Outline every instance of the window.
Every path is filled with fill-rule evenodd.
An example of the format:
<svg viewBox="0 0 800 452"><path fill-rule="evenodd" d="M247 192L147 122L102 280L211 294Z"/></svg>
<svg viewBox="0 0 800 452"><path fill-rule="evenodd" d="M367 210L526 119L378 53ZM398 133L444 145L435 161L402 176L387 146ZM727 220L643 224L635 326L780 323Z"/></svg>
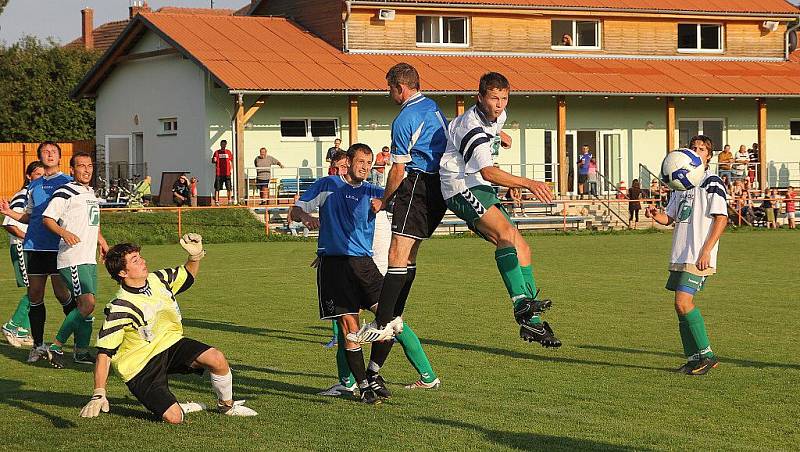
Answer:
<svg viewBox="0 0 800 452"><path fill-rule="evenodd" d="M723 50L722 43L722 25L716 24L678 24L678 40L677 47L679 52L720 52Z"/></svg>
<svg viewBox="0 0 800 452"><path fill-rule="evenodd" d="M303 141L334 138L338 136L338 119L314 118L302 118L300 119L282 119L280 123L281 137L290 141L295 140Z"/></svg>
<svg viewBox="0 0 800 452"><path fill-rule="evenodd" d="M591 49L595 50L600 49L600 21L566 20L551 20L551 44L554 49Z"/></svg>
<svg viewBox="0 0 800 452"><path fill-rule="evenodd" d="M468 42L467 21L467 17L429 16L416 16L416 37L417 45L422 46L430 45L443 46L466 46Z"/></svg>
<svg viewBox="0 0 800 452"><path fill-rule="evenodd" d="M714 150L721 150L725 144L724 139L725 123L723 119L683 119L678 121L679 137L678 147L688 147L690 139L696 135L705 135L712 139L714 146Z"/></svg>
<svg viewBox="0 0 800 452"><path fill-rule="evenodd" d="M158 135L177 135L178 127L178 122L177 118L163 118L159 119L161 126L160 130Z"/></svg>
<svg viewBox="0 0 800 452"><path fill-rule="evenodd" d="M794 119L795 120L790 120L790 138L794 140L800 140L800 120Z"/></svg>

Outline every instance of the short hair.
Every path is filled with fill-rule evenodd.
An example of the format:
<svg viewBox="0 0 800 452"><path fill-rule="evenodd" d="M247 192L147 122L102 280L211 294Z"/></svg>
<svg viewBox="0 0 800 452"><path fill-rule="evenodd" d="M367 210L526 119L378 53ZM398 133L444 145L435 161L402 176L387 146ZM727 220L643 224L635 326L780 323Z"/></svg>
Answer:
<svg viewBox="0 0 800 452"><path fill-rule="evenodd" d="M367 144L361 143L355 143L349 147L346 153L348 160L352 160L358 152L364 153L366 154L373 155L373 151Z"/></svg>
<svg viewBox="0 0 800 452"><path fill-rule="evenodd" d="M695 141L701 141L706 145L709 150L713 151L713 140L709 137L705 135L697 135L692 137L689 143L690 147Z"/></svg>
<svg viewBox="0 0 800 452"><path fill-rule="evenodd" d="M112 278L119 283L121 283L123 278L119 276L120 272L126 269L126 257L130 254L141 251L141 246L131 243L121 243L110 248L105 257L105 267Z"/></svg>
<svg viewBox="0 0 800 452"><path fill-rule="evenodd" d="M41 161L41 152L44 146L50 145L56 147L58 151L59 157L60 158L62 151L58 143L48 140L47 141L43 141L37 148L37 159L38 157Z"/></svg>
<svg viewBox="0 0 800 452"><path fill-rule="evenodd" d="M80 151L72 155L70 159L69 164L71 168L74 168L76 159L82 157L86 157L90 159L91 161L92 157L89 153L84 151Z"/></svg>
<svg viewBox="0 0 800 452"><path fill-rule="evenodd" d="M224 143L227 144L227 140L224 140L224 139L220 141L220 143Z"/></svg>
<svg viewBox="0 0 800 452"><path fill-rule="evenodd" d="M346 151L340 150L334 153L331 158L331 162L332 164L335 162L339 161L348 157L348 155Z"/></svg>
<svg viewBox="0 0 800 452"><path fill-rule="evenodd" d="M392 86L406 85L408 88L418 90L420 89L420 81L418 72L413 66L407 63L398 63L389 69L386 75L387 83Z"/></svg>
<svg viewBox="0 0 800 452"><path fill-rule="evenodd" d="M342 142L341 138L338 138L338 137L334 139L334 142L339 141L340 143Z"/></svg>
<svg viewBox="0 0 800 452"><path fill-rule="evenodd" d="M499 73L495 72L489 72L480 77L479 88L479 92L482 96L487 94L489 90L495 89L502 90L510 90L510 84L506 77Z"/></svg>
<svg viewBox="0 0 800 452"><path fill-rule="evenodd" d="M389 151L390 149L390 147L388 146L383 146L381 150L382 152L385 151Z"/></svg>

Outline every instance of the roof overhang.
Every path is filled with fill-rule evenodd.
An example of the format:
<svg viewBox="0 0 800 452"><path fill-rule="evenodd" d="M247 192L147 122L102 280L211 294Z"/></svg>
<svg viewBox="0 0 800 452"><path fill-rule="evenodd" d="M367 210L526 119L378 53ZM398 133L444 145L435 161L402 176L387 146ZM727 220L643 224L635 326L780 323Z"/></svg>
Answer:
<svg viewBox="0 0 800 452"><path fill-rule="evenodd" d="M517 91L512 89L510 94L516 96L575 96L598 97L666 97L689 98L723 98L728 99L732 98L755 99L764 97L777 98L800 98L800 94L752 93L745 94L737 93L703 93L681 94L666 92L626 92L548 91ZM231 95L252 95L257 96L274 95L348 96L388 96L388 91L346 90L235 90L228 90ZM420 90L425 94L431 96L475 96L478 91L462 91Z"/></svg>

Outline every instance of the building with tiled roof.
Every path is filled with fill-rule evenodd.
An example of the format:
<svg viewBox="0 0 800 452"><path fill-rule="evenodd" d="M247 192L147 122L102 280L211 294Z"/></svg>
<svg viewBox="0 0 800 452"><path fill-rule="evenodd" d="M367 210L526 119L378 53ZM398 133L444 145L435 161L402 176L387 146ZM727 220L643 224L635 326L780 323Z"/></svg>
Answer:
<svg viewBox="0 0 800 452"><path fill-rule="evenodd" d="M783 0L742 0L730 1L570 0L409 1L260 0L232 15L210 15L181 11L145 12L137 16L76 89L75 96L96 96L98 143L107 146L120 135L133 138L117 155L146 160L156 181L160 171L187 170L201 178L201 192L208 193L214 178L209 156L222 138L235 145L239 188L243 190L259 147L266 147L287 166L324 167L324 152L336 136L366 143L377 149L390 143L389 124L398 109L387 99L384 75L389 67L403 60L414 65L421 73L422 87L450 116L461 112L475 94L478 77L489 70L504 73L513 85L507 126L515 144L496 158L515 173L553 182L563 194L576 190L574 166L580 144L590 144L605 178L614 182L647 176L645 168L656 168L666 151L686 144L687 138L700 132L713 137L718 147L760 144L761 185L777 185L769 178L785 164L797 166L800 131L800 64L794 56L799 10Z"/></svg>

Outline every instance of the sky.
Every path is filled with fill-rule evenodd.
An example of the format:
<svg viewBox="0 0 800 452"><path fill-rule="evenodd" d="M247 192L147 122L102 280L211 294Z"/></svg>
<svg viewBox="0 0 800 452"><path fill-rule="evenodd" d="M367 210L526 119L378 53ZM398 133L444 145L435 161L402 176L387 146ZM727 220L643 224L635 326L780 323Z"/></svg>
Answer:
<svg viewBox="0 0 800 452"><path fill-rule="evenodd" d="M0 18L0 41L10 44L15 42L25 35L32 35L43 39L51 37L62 43L68 43L81 35L81 10L87 7L94 9L94 28L109 21L127 19L130 0L10 0ZM197 7L210 7L211 0L149 0L148 4L154 9L164 6ZM213 0L214 8L226 8L237 9L247 4L250 0Z"/></svg>

